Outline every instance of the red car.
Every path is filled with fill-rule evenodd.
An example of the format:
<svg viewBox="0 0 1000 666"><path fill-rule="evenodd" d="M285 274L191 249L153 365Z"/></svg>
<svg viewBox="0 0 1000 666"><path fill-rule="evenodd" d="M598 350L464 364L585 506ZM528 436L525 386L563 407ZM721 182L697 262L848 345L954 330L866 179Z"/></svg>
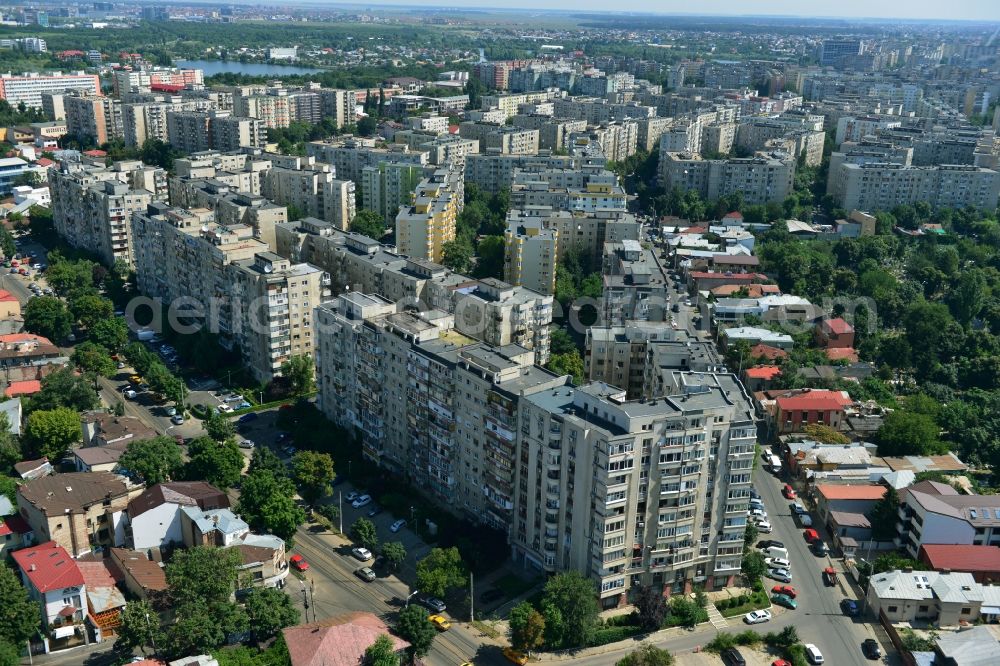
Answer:
<svg viewBox="0 0 1000 666"><path fill-rule="evenodd" d="M289 560L290 565L295 569L301 572L308 570L310 566L306 560L299 554L295 554L290 557Z"/></svg>
<svg viewBox="0 0 1000 666"><path fill-rule="evenodd" d="M796 494L792 487L788 484L785 484L782 490L783 495L788 499L796 499Z"/></svg>
<svg viewBox="0 0 1000 666"><path fill-rule="evenodd" d="M787 596L793 599L797 597L797 592L794 587L786 585L775 585L772 589L772 594L782 594Z"/></svg>
<svg viewBox="0 0 1000 666"><path fill-rule="evenodd" d="M771 665L772 666L792 666L791 662L787 661L783 659L778 659L774 661L773 661Z"/></svg>
<svg viewBox="0 0 1000 666"><path fill-rule="evenodd" d="M818 532L814 529L805 529L804 532L804 537L807 542L811 543L820 539Z"/></svg>

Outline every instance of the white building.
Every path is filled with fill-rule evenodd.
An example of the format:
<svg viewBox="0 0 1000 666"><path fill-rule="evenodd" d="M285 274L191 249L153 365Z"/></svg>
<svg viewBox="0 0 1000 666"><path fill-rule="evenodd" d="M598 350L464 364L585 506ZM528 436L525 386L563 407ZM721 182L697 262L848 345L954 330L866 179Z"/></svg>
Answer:
<svg viewBox="0 0 1000 666"><path fill-rule="evenodd" d="M127 509L126 534L128 547L158 557L162 548L184 543L182 528L181 511L183 507L197 507L203 510L209 510L229 507L229 500L226 494L203 481L162 483L151 487L129 502Z"/></svg>

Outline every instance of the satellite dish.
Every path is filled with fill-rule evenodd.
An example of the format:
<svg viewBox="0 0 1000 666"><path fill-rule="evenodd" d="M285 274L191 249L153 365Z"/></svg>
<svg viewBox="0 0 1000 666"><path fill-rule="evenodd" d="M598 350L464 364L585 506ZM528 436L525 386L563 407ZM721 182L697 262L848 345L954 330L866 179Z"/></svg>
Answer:
<svg viewBox="0 0 1000 666"><path fill-rule="evenodd" d="M209 231L209 229L208 225L202 225L201 230L204 233Z"/></svg>
<svg viewBox="0 0 1000 666"><path fill-rule="evenodd" d="M271 264L265 264L263 268L264 273L270 273L274 270Z"/></svg>

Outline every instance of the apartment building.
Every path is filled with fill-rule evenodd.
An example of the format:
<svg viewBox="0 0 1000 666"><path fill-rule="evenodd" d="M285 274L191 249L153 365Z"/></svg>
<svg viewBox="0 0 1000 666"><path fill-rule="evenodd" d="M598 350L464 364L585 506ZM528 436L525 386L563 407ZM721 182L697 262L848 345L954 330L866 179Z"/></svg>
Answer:
<svg viewBox="0 0 1000 666"><path fill-rule="evenodd" d="M368 166L376 167L383 162L408 163L423 167L429 163L427 153L411 151L407 146L392 144L384 148L377 147L375 140L351 137L345 137L335 140L310 142L306 144L306 155L333 166L337 178L361 183L364 168Z"/></svg>
<svg viewBox="0 0 1000 666"><path fill-rule="evenodd" d="M526 287L542 294L554 294L555 289L558 252L558 234L556 230L544 227L541 218L532 218L508 219L508 226L505 231L504 280L510 284Z"/></svg>
<svg viewBox="0 0 1000 666"><path fill-rule="evenodd" d="M362 208L376 212L381 216L387 225L394 223L400 208L409 204L414 191L425 175L426 171L425 167L407 162L393 162L385 161L373 166L366 166L362 169L360 183L362 195Z"/></svg>
<svg viewBox="0 0 1000 666"><path fill-rule="evenodd" d="M707 159L691 153L661 151L659 170L659 181L668 191L676 188L695 191L705 200L713 201L723 196L741 191L747 203L759 204L782 201L792 192L795 166L795 161L785 156L759 156L751 158ZM854 208L868 209L861 206L847 206L848 210Z"/></svg>
<svg viewBox="0 0 1000 666"><path fill-rule="evenodd" d="M303 216L316 217L326 221L343 230L347 229L354 218L356 211L355 182L335 179L331 166L320 163L298 165L294 168L275 166L263 172L261 194L273 202L296 209Z"/></svg>
<svg viewBox="0 0 1000 666"><path fill-rule="evenodd" d="M539 130L515 127L470 121L460 123L460 135L464 138L478 141L480 149L485 150L494 149L503 154L537 154L539 147Z"/></svg>
<svg viewBox="0 0 1000 666"><path fill-rule="evenodd" d="M295 105L284 90L278 90L276 94L250 95L251 96L234 95L234 115L258 119L264 128L287 128L294 119Z"/></svg>
<svg viewBox="0 0 1000 666"><path fill-rule="evenodd" d="M572 148L578 148L587 146L591 144L598 146L601 152L608 161L621 161L636 153L638 142L638 124L634 121L617 121L590 128L583 132L577 132L570 134L567 138L567 144Z"/></svg>
<svg viewBox="0 0 1000 666"><path fill-rule="evenodd" d="M931 481L922 481L899 491L899 513L895 543L915 560L924 544L955 544L1000 546L1000 498L992 495L963 495L948 484Z"/></svg>
<svg viewBox="0 0 1000 666"><path fill-rule="evenodd" d="M90 137L98 146L116 139L123 138L122 110L120 101L100 95L65 95L63 101L67 133L82 137Z"/></svg>
<svg viewBox="0 0 1000 666"><path fill-rule="evenodd" d="M534 104L563 96L563 92L557 89L544 90L514 94L483 95L481 99L481 108L485 110L496 109L500 111L508 118L518 113L520 104Z"/></svg>
<svg viewBox="0 0 1000 666"><path fill-rule="evenodd" d="M73 90L90 95L100 95L101 91L99 76L79 71L64 74L60 72L42 73L29 73L24 75L0 74L0 97L16 108L22 101L28 108L42 109L42 94L47 93L60 93Z"/></svg>
<svg viewBox="0 0 1000 666"><path fill-rule="evenodd" d="M210 118L210 113L187 111L168 111L166 115L168 142L179 151L189 154L207 151L211 149Z"/></svg>
<svg viewBox="0 0 1000 666"><path fill-rule="evenodd" d="M435 131L410 129L397 131L393 136L393 142L405 145L414 151L427 153L427 164L464 166L466 156L478 153L480 149L480 141L446 133L440 134Z"/></svg>
<svg viewBox="0 0 1000 666"><path fill-rule="evenodd" d="M464 204L463 172L455 170L440 169L421 181L415 189L411 205L400 210L396 217L396 243L400 253L416 258L438 262L442 261L444 245L455 238L456 219Z"/></svg>
<svg viewBox="0 0 1000 666"><path fill-rule="evenodd" d="M122 131L125 144L132 147L140 147L148 140L168 141L167 112L173 109L173 105L163 102L149 102L147 103L127 103L122 105Z"/></svg>
<svg viewBox="0 0 1000 666"><path fill-rule="evenodd" d="M935 208L961 209L970 206L988 211L996 207L1000 196L1000 172L975 166L949 165L922 167L880 163L854 164L845 162L838 165L835 171L831 169L830 178L838 205L848 210L855 209L871 211L890 210L897 205L912 204L922 200Z"/></svg>
<svg viewBox="0 0 1000 666"><path fill-rule="evenodd" d="M65 121L65 112L64 99L66 95L62 92L43 92L41 95L41 108L46 117L53 121Z"/></svg>
<svg viewBox="0 0 1000 666"><path fill-rule="evenodd" d="M146 166L139 162L119 162L110 168L67 163L61 163L59 169L49 169L49 180L54 226L61 237L71 245L95 253L105 265L112 266L119 259L133 265L133 246L130 223L133 212L144 210L149 203L165 194L165 172L161 169Z"/></svg>
<svg viewBox="0 0 1000 666"><path fill-rule="evenodd" d="M541 151L536 155L517 155L503 154L498 151L489 151L467 157L465 164L465 181L478 187L483 191L493 194L504 189L512 189L515 173L521 171L537 173L553 170L564 172L589 173L603 170L606 160L602 157L582 157L563 155L554 155L548 151Z"/></svg>
<svg viewBox="0 0 1000 666"><path fill-rule="evenodd" d="M534 172L520 171L515 172L510 189L511 206L519 209L546 207L562 210L587 213L610 210L625 212L627 208L627 196L616 175L602 168L554 169Z"/></svg>
<svg viewBox="0 0 1000 666"><path fill-rule="evenodd" d="M636 123L637 129L637 149L648 152L657 151L661 136L670 128L673 123L673 118L667 117L652 117L639 119Z"/></svg>
<svg viewBox="0 0 1000 666"><path fill-rule="evenodd" d="M264 145L266 134L262 122L258 119L234 116L222 111L167 111L167 138L170 144L179 150L189 154L203 152L213 149L224 152L239 150L244 147L260 148Z"/></svg>
<svg viewBox="0 0 1000 666"><path fill-rule="evenodd" d="M605 322L616 324L634 320L663 322L669 314L671 287L665 268L659 263L653 250L643 248L638 240L624 240L620 242L605 242L602 264L603 285L602 298L603 317Z"/></svg>
<svg viewBox="0 0 1000 666"><path fill-rule="evenodd" d="M588 123L584 120L564 118L554 118L548 115L536 114L518 114L512 117L514 127L538 130L538 150L563 150L567 148L569 136L574 133L581 133L586 131Z"/></svg>

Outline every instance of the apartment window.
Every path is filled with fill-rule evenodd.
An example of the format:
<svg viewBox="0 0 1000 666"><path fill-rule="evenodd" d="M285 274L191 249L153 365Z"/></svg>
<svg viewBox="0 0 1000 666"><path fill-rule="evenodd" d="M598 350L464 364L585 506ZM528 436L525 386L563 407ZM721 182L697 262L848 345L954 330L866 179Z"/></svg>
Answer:
<svg viewBox="0 0 1000 666"><path fill-rule="evenodd" d="M887 611L887 612L891 613L895 613L899 610L897 606L888 606Z"/></svg>

